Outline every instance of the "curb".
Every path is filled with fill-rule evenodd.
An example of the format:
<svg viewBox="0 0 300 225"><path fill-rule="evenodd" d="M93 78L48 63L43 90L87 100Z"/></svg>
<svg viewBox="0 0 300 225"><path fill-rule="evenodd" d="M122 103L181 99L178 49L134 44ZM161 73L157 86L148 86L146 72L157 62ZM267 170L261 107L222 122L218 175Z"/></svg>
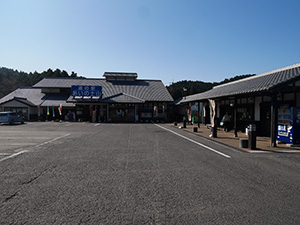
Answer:
<svg viewBox="0 0 300 225"><path fill-rule="evenodd" d="M247 150L245 150L229 145L224 143L216 140L214 139L209 138L197 133L198 132L193 132L183 128L184 129L180 129L182 130L185 132L187 132L193 134L197 136L199 136L204 139L208 141L214 142L221 145L226 146L228 148L229 148L245 153L252 153ZM173 125L169 126L171 127L178 128L179 130L179 128Z"/></svg>
<svg viewBox="0 0 300 225"><path fill-rule="evenodd" d="M220 145L227 146L225 147L230 148L236 150L240 152L247 153L266 153L270 153L287 154L291 154L300 153L300 150L285 150L287 151L279 150L270 150L258 149L252 150L245 148L247 149L243 149L232 146L219 141L218 140L207 137L200 134L199 133L190 131L185 128L182 128L183 131L186 132L193 134L202 138L208 141L214 142ZM172 127L176 128L176 126L172 125L169 126ZM178 126L177 128L179 129Z"/></svg>

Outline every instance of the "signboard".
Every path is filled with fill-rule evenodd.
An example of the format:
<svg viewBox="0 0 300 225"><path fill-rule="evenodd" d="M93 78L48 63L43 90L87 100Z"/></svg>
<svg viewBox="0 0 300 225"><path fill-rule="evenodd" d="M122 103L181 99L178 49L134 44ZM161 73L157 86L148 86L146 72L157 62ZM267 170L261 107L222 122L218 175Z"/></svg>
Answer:
<svg viewBox="0 0 300 225"><path fill-rule="evenodd" d="M71 96L76 97L97 97L102 98L102 86L92 86L76 85L72 85L71 90Z"/></svg>

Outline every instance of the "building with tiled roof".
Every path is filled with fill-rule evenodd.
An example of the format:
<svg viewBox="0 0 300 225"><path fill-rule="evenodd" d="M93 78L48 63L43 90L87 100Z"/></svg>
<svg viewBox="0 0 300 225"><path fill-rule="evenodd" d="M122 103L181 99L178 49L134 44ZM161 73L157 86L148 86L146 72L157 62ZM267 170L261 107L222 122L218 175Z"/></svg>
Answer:
<svg viewBox="0 0 300 225"><path fill-rule="evenodd" d="M42 119L51 119L58 117L58 107L61 103L63 110L63 116L72 113L76 120L87 120L107 122L109 121L116 122L129 122L140 121L163 120L167 120L167 103L172 102L173 99L161 80L147 80L137 79L137 73L127 73L105 72L102 79L72 78L46 78L37 83L31 88L21 88L0 99L0 107L4 110L13 108L8 108L7 101L11 101L16 97L21 97L32 102L36 107L30 110L36 113L36 109L39 108L39 113ZM87 93L80 96L73 95L72 88L91 89ZM93 96L94 92L90 92L93 89L101 90L101 97Z"/></svg>

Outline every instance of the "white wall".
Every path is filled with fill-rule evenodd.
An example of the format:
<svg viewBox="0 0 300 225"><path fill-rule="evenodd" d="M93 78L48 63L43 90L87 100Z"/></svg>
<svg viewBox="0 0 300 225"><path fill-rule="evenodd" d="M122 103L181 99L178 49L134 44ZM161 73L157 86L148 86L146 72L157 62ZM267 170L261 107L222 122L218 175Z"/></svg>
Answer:
<svg viewBox="0 0 300 225"><path fill-rule="evenodd" d="M262 101L262 97L255 97L255 112L254 119L257 121L261 120L260 119L260 104Z"/></svg>

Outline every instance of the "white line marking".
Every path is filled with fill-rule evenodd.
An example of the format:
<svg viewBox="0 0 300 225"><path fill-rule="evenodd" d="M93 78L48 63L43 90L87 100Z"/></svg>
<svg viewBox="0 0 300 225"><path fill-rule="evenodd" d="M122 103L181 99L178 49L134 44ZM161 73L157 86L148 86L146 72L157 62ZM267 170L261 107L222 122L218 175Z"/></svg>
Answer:
<svg viewBox="0 0 300 225"><path fill-rule="evenodd" d="M65 137L70 135L70 133L68 133L66 134L61 136L53 139L49 141L47 141L35 146L36 148L50 143ZM12 158L24 153L29 152L28 150L24 150L19 152L18 152L7 157L0 159L0 163L1 162L5 160Z"/></svg>
<svg viewBox="0 0 300 225"><path fill-rule="evenodd" d="M11 155L11 153L0 153L0 156Z"/></svg>
<svg viewBox="0 0 300 225"><path fill-rule="evenodd" d="M2 146L20 146L31 145L35 145L38 143L11 143L9 144L2 144Z"/></svg>
<svg viewBox="0 0 300 225"><path fill-rule="evenodd" d="M24 151L21 151L17 153L11 155L7 157L0 159L0 163L1 162L8 159L12 158L24 153L29 152L26 150L22 150Z"/></svg>
<svg viewBox="0 0 300 225"><path fill-rule="evenodd" d="M47 141L35 146L35 147L39 147L50 143L62 138L63 138L70 135L70 133L68 133L66 134L61 136L48 141Z"/></svg>
<svg viewBox="0 0 300 225"><path fill-rule="evenodd" d="M0 137L0 139L8 139L6 140L15 139L47 139L50 137L27 137L25 136L21 137L23 136L13 137L7 137L4 136Z"/></svg>
<svg viewBox="0 0 300 225"><path fill-rule="evenodd" d="M194 143L209 150L214 152L222 156L227 158L231 158L231 156L230 156L218 151L203 144L195 141L189 138L175 132L171 130L157 124L154 124L157 126L174 134L181 137Z"/></svg>

